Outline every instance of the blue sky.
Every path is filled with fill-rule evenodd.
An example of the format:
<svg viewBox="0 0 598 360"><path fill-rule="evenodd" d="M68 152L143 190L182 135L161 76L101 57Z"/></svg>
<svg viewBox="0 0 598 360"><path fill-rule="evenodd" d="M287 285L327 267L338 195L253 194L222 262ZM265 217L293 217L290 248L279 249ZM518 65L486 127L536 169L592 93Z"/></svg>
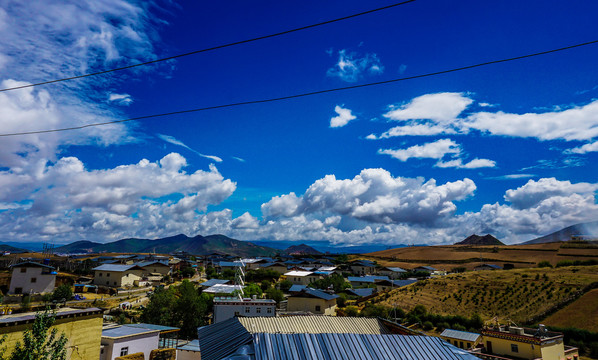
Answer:
<svg viewBox="0 0 598 360"><path fill-rule="evenodd" d="M0 240L63 243L78 240L108 241L128 237L154 238L184 233L190 236L220 233L242 240L320 240L342 245L442 244L456 242L473 233L491 233L509 244L531 239L570 225L597 219L598 101L597 44L561 52L436 76L269 103L240 106L55 133L0 137ZM0 93L0 134L62 128L180 110L270 98L411 76L543 51L598 39L597 3L585 1L550 1L452 2L419 0L394 8L290 34L100 76ZM0 1L0 87L6 88L127 65L292 29L388 5L389 1L216 2L126 1Z"/></svg>

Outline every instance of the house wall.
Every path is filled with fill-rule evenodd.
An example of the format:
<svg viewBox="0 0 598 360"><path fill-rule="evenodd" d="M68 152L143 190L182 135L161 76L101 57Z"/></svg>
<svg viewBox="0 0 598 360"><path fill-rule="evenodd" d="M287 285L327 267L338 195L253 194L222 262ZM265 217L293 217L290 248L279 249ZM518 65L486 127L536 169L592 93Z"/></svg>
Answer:
<svg viewBox="0 0 598 360"><path fill-rule="evenodd" d="M444 336L440 336L442 339L453 345L462 349L467 350L476 347L476 346L480 341L481 337L479 337L477 341L474 342L470 341L457 339Z"/></svg>
<svg viewBox="0 0 598 360"><path fill-rule="evenodd" d="M233 317L237 314L241 316L252 317L272 317L276 315L276 304L227 304L219 304L215 303L213 308L214 318L214 323L222 322Z"/></svg>
<svg viewBox="0 0 598 360"><path fill-rule="evenodd" d="M135 270L123 272L109 271L104 271L96 270L94 275L94 279L93 284L114 287L135 286L135 282L141 280L142 275L140 270Z"/></svg>
<svg viewBox="0 0 598 360"><path fill-rule="evenodd" d="M350 266L351 270L354 274L361 275L373 275L375 271L375 268L373 267L357 266L352 265L354 266Z"/></svg>
<svg viewBox="0 0 598 360"><path fill-rule="evenodd" d="M389 270L381 270L377 273L382 276L386 276L393 280L395 280L400 279L400 278L403 273L391 271Z"/></svg>
<svg viewBox="0 0 598 360"><path fill-rule="evenodd" d="M67 359L74 360L100 359L100 343L103 321L102 314L93 315L81 316L66 318L58 318L52 328L56 328L59 334L64 332L68 340L66 345L67 351ZM7 354L11 353L17 342L22 342L24 332L31 329L32 323L27 324L2 327L0 329L0 337L6 334L6 342L2 345L7 347Z"/></svg>
<svg viewBox="0 0 598 360"><path fill-rule="evenodd" d="M182 350L177 349L176 353L177 359L178 360L201 360L201 355L200 351L196 351Z"/></svg>
<svg viewBox="0 0 598 360"><path fill-rule="evenodd" d="M315 314L319 314L332 316L336 316L336 299L328 300L321 299L317 298L295 297L292 296L288 298L287 311L305 311L311 312ZM320 306L320 311L316 310L316 306Z"/></svg>
<svg viewBox="0 0 598 360"><path fill-rule="evenodd" d="M9 290L9 294L15 294L15 288L22 288L21 294L37 293L48 293L53 291L55 287L56 275L49 274L42 274L42 270L48 271L48 269L37 267L14 267L13 270ZM25 273L21 272L21 269L25 269ZM31 282L33 278L36 282Z"/></svg>
<svg viewBox="0 0 598 360"><path fill-rule="evenodd" d="M152 273L159 273L163 276L169 275L170 273L170 267L168 266L152 265L148 265L150 266L143 267L143 268L147 274Z"/></svg>
<svg viewBox="0 0 598 360"><path fill-rule="evenodd" d="M287 276L287 280L289 280L292 284L297 285L308 285L312 282L316 281L320 279L320 277L315 275L311 276L312 275L308 276Z"/></svg>
<svg viewBox="0 0 598 360"><path fill-rule="evenodd" d="M281 274L283 274L287 272L288 270L286 266L269 266L271 267L264 268L262 269L269 270L273 270Z"/></svg>
<svg viewBox="0 0 598 360"><path fill-rule="evenodd" d="M104 360L113 360L120 356L121 349L128 346L128 354L140 353L144 353L144 358L149 360L151 351L158 348L159 336L159 332L153 332L155 333L143 334L117 339L110 339L102 338L101 343L105 346L104 351Z"/></svg>
<svg viewBox="0 0 598 360"><path fill-rule="evenodd" d="M554 343L541 346L536 344L532 344L511 340L492 337L484 336L483 343L487 348L487 343L489 340L492 344L492 350L493 354L515 357L526 359L535 359L540 358L544 360L557 360L564 359L564 345L562 339L558 339ZM512 351L512 344L517 345L517 352Z"/></svg>

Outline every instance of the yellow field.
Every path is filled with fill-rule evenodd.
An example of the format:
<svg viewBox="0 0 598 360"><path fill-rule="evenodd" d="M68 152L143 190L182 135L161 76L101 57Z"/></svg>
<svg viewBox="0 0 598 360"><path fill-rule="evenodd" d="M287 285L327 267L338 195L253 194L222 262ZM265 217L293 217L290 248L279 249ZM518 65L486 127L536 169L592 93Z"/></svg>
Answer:
<svg viewBox="0 0 598 360"><path fill-rule="evenodd" d="M409 286L379 295L374 301L391 307L395 305L409 311L416 305L422 304L432 313L447 315L460 315L468 317L477 312L485 321L497 316L502 322L509 319L517 323L523 323L534 320L554 306L565 301L591 283L598 282L598 266L578 266L574 267L522 269L468 272L460 274L453 274L440 278L425 280ZM581 308L576 311L586 311Z"/></svg>
<svg viewBox="0 0 598 360"><path fill-rule="evenodd" d="M574 302L570 304L566 307L550 316L542 322L546 324L560 327L574 327L594 332L598 332L598 289L593 289Z"/></svg>

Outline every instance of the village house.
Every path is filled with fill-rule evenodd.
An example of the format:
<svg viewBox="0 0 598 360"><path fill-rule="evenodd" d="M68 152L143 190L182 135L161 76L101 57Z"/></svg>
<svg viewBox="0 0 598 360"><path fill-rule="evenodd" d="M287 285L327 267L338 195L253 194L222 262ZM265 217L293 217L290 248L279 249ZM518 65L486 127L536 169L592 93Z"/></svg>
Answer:
<svg viewBox="0 0 598 360"><path fill-rule="evenodd" d="M499 270L503 269L498 265L492 264L482 264L477 266L472 270L476 271L491 270Z"/></svg>
<svg viewBox="0 0 598 360"><path fill-rule="evenodd" d="M399 267L382 267L378 272L379 275L387 276L388 278L393 280L401 278L403 275L407 273L407 271Z"/></svg>
<svg viewBox="0 0 598 360"><path fill-rule="evenodd" d="M101 351L100 360L114 360L119 357L137 353L143 353L145 359L150 359L151 350L158 349L159 337L161 331L124 325L103 329L101 335Z"/></svg>
<svg viewBox="0 0 598 360"><path fill-rule="evenodd" d="M563 333L548 331L542 324L536 329L510 326L500 326L490 327L482 330L483 343L486 353L496 355L521 359L557 359L578 358L578 349L574 347L565 346L563 340Z"/></svg>
<svg viewBox="0 0 598 360"><path fill-rule="evenodd" d="M9 294L38 294L49 293L53 291L55 287L56 277L57 273L53 267L33 262L24 262L12 266L12 275L9 288Z"/></svg>
<svg viewBox="0 0 598 360"><path fill-rule="evenodd" d="M332 295L319 290L309 288L305 288L300 291L292 293L288 298L287 311L291 312L295 311L310 312L314 314L334 316L336 315L336 306L337 308L336 300L339 295Z"/></svg>
<svg viewBox="0 0 598 360"><path fill-rule="evenodd" d="M414 279L410 279L412 280L375 280L374 284L375 284L377 292L381 292L404 286L410 285L418 281Z"/></svg>
<svg viewBox="0 0 598 360"><path fill-rule="evenodd" d="M254 296L253 298L245 298L241 299L232 297L214 297L213 310L214 319L213 323L217 323L236 316L251 317L271 317L276 315L276 301L271 299L258 299Z"/></svg>
<svg viewBox="0 0 598 360"><path fill-rule="evenodd" d="M171 269L166 260L165 261L151 260L153 261L148 261L140 262L135 264L143 269L144 271L143 275L146 276L152 274L159 274L163 277L171 274Z"/></svg>
<svg viewBox="0 0 598 360"><path fill-rule="evenodd" d="M113 287L127 287L138 286L139 282L142 278L144 271L144 269L136 265L105 264L104 264L92 269L94 272L94 284L99 285Z"/></svg>
<svg viewBox="0 0 598 360"><path fill-rule="evenodd" d="M482 338L481 334L469 332L450 329L445 329L440 335L441 338L450 343L460 348L465 350L469 350L475 348L481 342Z"/></svg>
<svg viewBox="0 0 598 360"><path fill-rule="evenodd" d="M389 280L391 280L386 276L376 276L371 275L367 276L363 276L355 277L349 276L347 279L351 284L354 288L361 287L366 287L372 285L374 285L376 281Z"/></svg>
<svg viewBox="0 0 598 360"><path fill-rule="evenodd" d="M322 278L320 276L310 271L291 271L284 274L284 275L288 281L295 285L307 285Z"/></svg>
<svg viewBox="0 0 598 360"><path fill-rule="evenodd" d="M260 269L268 270L272 270L275 271L280 274L284 274L288 269L286 265L284 263L280 262L272 262L270 263L264 263L260 265Z"/></svg>
<svg viewBox="0 0 598 360"><path fill-rule="evenodd" d="M350 263L350 268L352 273L358 275L372 275L376 273L376 266L374 262L367 260L357 260Z"/></svg>

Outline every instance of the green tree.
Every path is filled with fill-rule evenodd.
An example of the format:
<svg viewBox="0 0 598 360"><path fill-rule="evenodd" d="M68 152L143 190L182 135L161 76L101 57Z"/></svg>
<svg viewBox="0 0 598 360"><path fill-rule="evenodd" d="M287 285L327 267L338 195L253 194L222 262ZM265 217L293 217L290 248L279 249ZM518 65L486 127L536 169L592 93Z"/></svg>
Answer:
<svg viewBox="0 0 598 360"><path fill-rule="evenodd" d="M309 284L311 288L312 287L319 289L327 289L331 286L335 292L341 292L347 288L351 288L351 284L345 281L343 276L335 273L323 279L315 281Z"/></svg>
<svg viewBox="0 0 598 360"><path fill-rule="evenodd" d="M63 301L63 299L67 301L71 299L72 295L73 294L70 286L65 284L64 284L57 287L52 294L52 300L59 301L57 302Z"/></svg>
<svg viewBox="0 0 598 360"><path fill-rule="evenodd" d="M279 288L284 292L288 292L288 291L291 287L293 285L291 281L287 280L284 280L279 283Z"/></svg>
<svg viewBox="0 0 598 360"><path fill-rule="evenodd" d="M63 332L59 336L56 328L50 329L56 319L47 311L43 312L37 313L32 328L24 332L22 343L18 340L11 355L6 359L3 357L5 353L4 348L0 353L0 360L67 360L67 352L66 345L68 340ZM5 340L1 339L0 345Z"/></svg>
<svg viewBox="0 0 598 360"><path fill-rule="evenodd" d="M243 290L243 295L250 298L254 295L256 295L259 299L262 295L262 289L256 284L250 283L245 286Z"/></svg>
<svg viewBox="0 0 598 360"><path fill-rule="evenodd" d="M270 288L265 291L266 296L268 299L272 299L279 303L285 299L283 292L281 290L273 288Z"/></svg>
<svg viewBox="0 0 598 360"><path fill-rule="evenodd" d="M172 305L175 301L175 289L171 287L167 289L157 288L155 292L151 297L149 302L141 314L141 320L146 323L170 326L173 318L173 312Z"/></svg>
<svg viewBox="0 0 598 360"><path fill-rule="evenodd" d="M542 268L546 267L551 268L553 267L551 263L548 261L545 260L538 262L537 266L540 268Z"/></svg>
<svg viewBox="0 0 598 360"><path fill-rule="evenodd" d="M195 275L195 270L191 267L186 267L181 270L181 275L183 278L187 278L192 277Z"/></svg>

